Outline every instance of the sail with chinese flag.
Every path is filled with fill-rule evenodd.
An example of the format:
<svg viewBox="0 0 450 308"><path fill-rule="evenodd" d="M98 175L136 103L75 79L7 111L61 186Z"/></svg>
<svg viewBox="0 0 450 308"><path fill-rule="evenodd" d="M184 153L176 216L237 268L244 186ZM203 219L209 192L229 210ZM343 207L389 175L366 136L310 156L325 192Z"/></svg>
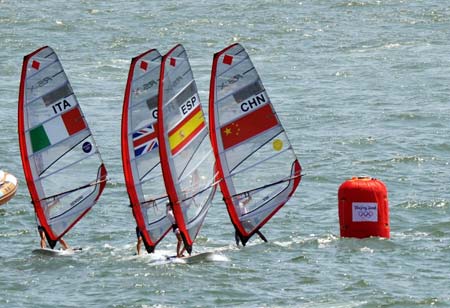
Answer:
<svg viewBox="0 0 450 308"><path fill-rule="evenodd" d="M122 153L122 162L127 190L133 215L147 251L152 253L156 246L170 230L171 223L166 216L166 208L165 204L168 200L163 180L160 162L157 128L157 105L159 86L159 77L161 62L161 54L155 49L151 49L132 59L125 91L122 115L121 145Z"/></svg>
<svg viewBox="0 0 450 308"><path fill-rule="evenodd" d="M186 250L191 253L194 241L203 223L213 198L216 187L215 183L214 156L212 151L207 127L194 78L186 52L182 45L175 45L162 59L161 65L158 104L158 139L160 143L160 155L164 181L169 199L172 204L174 216L182 237Z"/></svg>
<svg viewBox="0 0 450 308"><path fill-rule="evenodd" d="M214 55L211 75L209 105L209 119L211 140L215 156L220 186L229 215L238 236L244 245L292 196L301 180L301 166L275 111L269 97L253 64L244 48L239 44L233 44Z"/></svg>
<svg viewBox="0 0 450 308"><path fill-rule="evenodd" d="M72 228L97 202L106 184L107 172L93 137L77 99L60 61L52 48L45 46L24 57L19 93L18 108L18 122L19 144L24 172L39 226L43 229L50 247L53 248L58 240Z"/></svg>

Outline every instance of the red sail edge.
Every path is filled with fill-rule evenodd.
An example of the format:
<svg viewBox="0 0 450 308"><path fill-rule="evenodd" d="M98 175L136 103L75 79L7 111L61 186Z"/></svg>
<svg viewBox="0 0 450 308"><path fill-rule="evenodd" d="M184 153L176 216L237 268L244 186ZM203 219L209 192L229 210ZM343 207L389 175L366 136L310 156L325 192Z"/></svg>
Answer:
<svg viewBox="0 0 450 308"><path fill-rule="evenodd" d="M173 52L180 44L178 44L164 55L161 62L159 91L158 104L158 139L160 144L165 145L160 147L159 148L160 152L161 164L163 176L170 202L171 202L175 219L178 227L182 236L185 247L189 254L190 252L191 254L193 241L190 237L185 224L180 204L178 203L182 200L179 200L170 168L168 160L168 152L166 139L166 135L164 129L164 120L163 97L165 66L167 61Z"/></svg>
<svg viewBox="0 0 450 308"><path fill-rule="evenodd" d="M36 54L45 49L49 46L44 46L24 57L22 68L20 86L19 86L18 109L18 125L19 145L24 173L27 184L29 190L36 215L40 225L43 229L49 241L50 247L54 247L58 238L55 236L47 222L45 215L40 203L40 199L34 182L30 164L28 158L28 153L26 141L24 117L25 99L25 86L27 74L28 61Z"/></svg>
<svg viewBox="0 0 450 308"><path fill-rule="evenodd" d="M171 58L171 54L181 45L177 44L162 57L160 72L159 94L158 99L158 141L161 146L159 147L162 171L167 193L172 206L174 216L182 237L186 251L190 254L192 250L193 241L190 236L187 230L180 204L181 201L178 196L169 163L169 150L167 147L168 143L166 139L167 132L164 131L164 110L163 106L164 92L164 79L166 62L172 62L168 64L170 65L174 64Z"/></svg>
<svg viewBox="0 0 450 308"><path fill-rule="evenodd" d="M236 229L240 234L244 234L245 231L241 224L237 213L233 204L232 198L227 185L224 180L224 172L222 164L220 162L220 156L219 152L218 141L216 131L219 127L218 123L216 123L215 114L215 96L216 82L217 64L220 56L233 47L238 44L234 44L230 46L215 54L214 53L210 82L209 107L209 120L210 136L213 150L216 160L217 180L219 184L228 213L231 220Z"/></svg>
<svg viewBox="0 0 450 308"><path fill-rule="evenodd" d="M122 161L125 182L131 205L133 216L141 233L147 252L152 253L154 250L157 243L153 242L148 234L144 218L140 209L141 205L137 194L131 169L129 150L128 133L128 120L129 116L128 114L130 95L134 69L137 63L141 58L155 50L156 49L151 49L132 59L129 70L125 92L122 114L121 131L121 139Z"/></svg>

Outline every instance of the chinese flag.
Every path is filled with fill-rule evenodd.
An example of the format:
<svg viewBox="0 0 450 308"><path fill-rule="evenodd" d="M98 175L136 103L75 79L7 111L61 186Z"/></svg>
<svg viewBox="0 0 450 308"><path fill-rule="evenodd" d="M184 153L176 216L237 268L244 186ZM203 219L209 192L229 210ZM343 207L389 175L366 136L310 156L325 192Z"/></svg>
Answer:
<svg viewBox="0 0 450 308"><path fill-rule="evenodd" d="M272 110L270 104L265 104L264 106L249 113L233 122L221 127L221 134L223 145L225 150L240 143L265 131L278 125L278 120Z"/></svg>

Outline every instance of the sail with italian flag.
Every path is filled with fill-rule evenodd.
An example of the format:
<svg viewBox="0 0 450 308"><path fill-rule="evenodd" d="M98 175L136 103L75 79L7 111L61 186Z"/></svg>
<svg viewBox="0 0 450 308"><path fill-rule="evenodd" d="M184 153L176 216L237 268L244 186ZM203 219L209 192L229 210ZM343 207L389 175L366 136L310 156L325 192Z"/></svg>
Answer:
<svg viewBox="0 0 450 308"><path fill-rule="evenodd" d="M216 188L215 182L214 155L212 151L207 127L193 74L188 59L187 53L182 45L176 45L162 58L160 74L158 105L158 139L160 143L160 155L164 181L169 199L172 204L174 216L182 237L186 250L191 253L193 243L200 230L212 201Z"/></svg>
<svg viewBox="0 0 450 308"><path fill-rule="evenodd" d="M244 48L239 44L233 44L214 55L210 83L209 112L210 134L215 156L219 182L221 190L231 221L235 228L236 234L244 246L254 233L262 234L258 231L292 196L301 180L301 167L285 131L276 113L271 101L253 64Z"/></svg>
<svg viewBox="0 0 450 308"><path fill-rule="evenodd" d="M62 66L54 50L49 47L45 46L24 57L19 93L18 106L18 128L21 156L25 177L35 210L38 225L43 228L50 247L54 247L57 241L73 227L92 207L98 200L106 184L107 172L80 106Z"/></svg>
<svg viewBox="0 0 450 308"><path fill-rule="evenodd" d="M134 219L142 237L147 252L152 253L156 246L170 230L171 223L166 216L166 203L168 199L163 180L159 152L159 144L157 130L157 108L159 85L159 78L161 62L161 54L155 49L151 49L132 59L130 66L123 104L121 140L122 160L126 186Z"/></svg>

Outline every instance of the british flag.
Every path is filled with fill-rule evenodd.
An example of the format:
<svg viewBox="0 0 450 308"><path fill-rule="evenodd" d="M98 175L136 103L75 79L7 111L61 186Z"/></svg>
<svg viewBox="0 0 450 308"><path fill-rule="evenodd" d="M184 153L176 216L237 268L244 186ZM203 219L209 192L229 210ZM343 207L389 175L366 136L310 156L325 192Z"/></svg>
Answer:
<svg viewBox="0 0 450 308"><path fill-rule="evenodd" d="M133 145L136 158L137 157L148 152L149 152L158 147L157 134L154 125L150 124L150 125L139 130L133 133Z"/></svg>

